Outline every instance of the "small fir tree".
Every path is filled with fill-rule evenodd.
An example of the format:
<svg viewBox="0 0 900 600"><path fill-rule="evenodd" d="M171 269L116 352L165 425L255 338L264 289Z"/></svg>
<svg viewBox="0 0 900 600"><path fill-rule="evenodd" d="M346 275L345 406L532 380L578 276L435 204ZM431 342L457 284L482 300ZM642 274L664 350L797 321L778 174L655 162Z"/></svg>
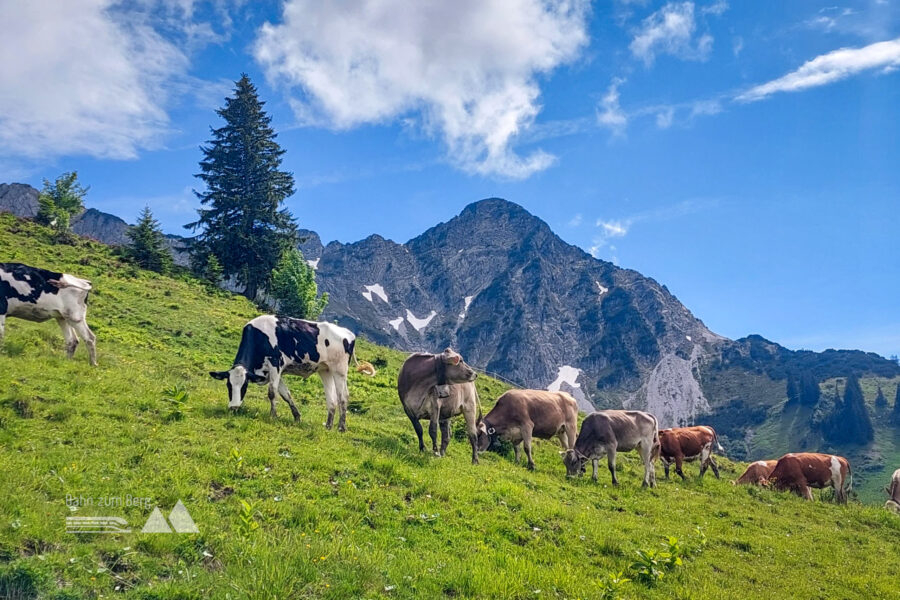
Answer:
<svg viewBox="0 0 900 600"><path fill-rule="evenodd" d="M126 234L131 241L126 250L127 255L130 260L142 268L160 273L166 273L172 268L172 257L158 222L153 216L149 207L145 207L141 213L137 224L129 229Z"/></svg>

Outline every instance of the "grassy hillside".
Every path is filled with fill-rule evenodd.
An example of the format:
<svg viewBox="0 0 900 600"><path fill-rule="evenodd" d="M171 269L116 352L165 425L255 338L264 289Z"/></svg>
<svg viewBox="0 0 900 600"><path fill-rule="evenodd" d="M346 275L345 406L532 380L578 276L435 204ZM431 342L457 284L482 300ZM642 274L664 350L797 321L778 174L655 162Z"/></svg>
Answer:
<svg viewBox="0 0 900 600"><path fill-rule="evenodd" d="M554 443L537 442L534 474L499 454L483 454L481 466L470 466L465 442L458 437L443 460L419 453L393 384L404 355L361 342L359 356L383 365L375 379L353 374L350 385L352 407L346 435L324 430L324 397L317 380L288 380L304 418L295 426L284 406L278 419L270 420L262 388L252 387L246 407L234 416L227 411L224 387L205 372L229 366L244 322L257 311L247 302L188 280L159 277L120 264L106 248L86 243L70 246L48 246L44 229L0 214L0 261L16 260L75 273L93 280L89 321L98 337L100 367L89 368L83 348L66 361L57 325L9 320L0 360L0 598L437 598L597 598L613 586L607 574L623 572L634 581L619 584L614 598L896 598L896 545L900 519L876 507L809 504L787 495L729 485L742 466L725 462L722 481L661 482L656 490L641 490L638 460L628 454L620 457L622 487L613 490L604 471L599 485L587 479L567 480ZM167 514L180 498L199 527L199 534L143 534L138 531L156 504ZM66 534L63 521L72 516L123 516L136 532L118 535ZM66 498L151 498L147 506L67 508ZM179 420L163 391L176 383L190 393ZM669 535L678 538L674 552L683 564L667 569L649 551L664 551ZM479 390L486 409L504 389L501 384L480 377ZM646 580L640 579L637 551L644 551Z"/></svg>

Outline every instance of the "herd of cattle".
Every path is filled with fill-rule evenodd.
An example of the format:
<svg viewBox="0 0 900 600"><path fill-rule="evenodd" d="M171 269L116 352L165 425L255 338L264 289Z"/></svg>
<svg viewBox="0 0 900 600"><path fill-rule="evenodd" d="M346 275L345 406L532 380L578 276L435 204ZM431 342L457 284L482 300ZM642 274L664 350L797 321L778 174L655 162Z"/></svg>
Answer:
<svg viewBox="0 0 900 600"><path fill-rule="evenodd" d="M683 463L699 459L701 479L710 466L718 479L720 474L712 452L721 449L714 429L707 425L659 430L656 417L644 411L606 410L587 415L578 431L576 400L564 392L513 389L502 394L487 415L482 416L475 384L477 373L451 348L437 354L415 353L402 365L397 382L401 404L418 437L420 452L425 449L421 420L428 420L433 453L443 457L450 440L451 418L463 414L474 465L480 452L497 448L501 439L513 445L517 464L523 447L529 469L533 469L532 440L559 438L563 463L569 478L581 475L591 460L594 480L598 478L598 462L605 457L614 485L618 485L616 458L617 452L637 451L644 467L643 486L656 486L655 461L662 461L667 479L673 463L677 474L684 480ZM213 378L226 381L229 408L236 410L242 405L249 383L267 384L271 416L275 418L278 395L287 403L296 421L301 415L282 376L288 374L309 377L316 373L323 383L327 411L326 428L332 429L335 412L339 410L338 429L345 432L349 391L347 381L351 360L355 360L355 334L334 324L267 315L254 318L244 326L236 355L230 370L209 372ZM68 356L72 357L80 337L87 345L92 366L97 364L95 338L86 322L86 302L91 282L74 276L14 263L0 263L0 339L2 343L6 316L41 322L54 318L62 329ZM812 500L811 488L834 487L837 502L846 502L852 483L850 464L844 457L814 453L789 453L779 459L753 462L734 484L768 485ZM892 476L885 507L900 514L900 468ZM371 364L357 362L357 370L370 375L376 374Z"/></svg>

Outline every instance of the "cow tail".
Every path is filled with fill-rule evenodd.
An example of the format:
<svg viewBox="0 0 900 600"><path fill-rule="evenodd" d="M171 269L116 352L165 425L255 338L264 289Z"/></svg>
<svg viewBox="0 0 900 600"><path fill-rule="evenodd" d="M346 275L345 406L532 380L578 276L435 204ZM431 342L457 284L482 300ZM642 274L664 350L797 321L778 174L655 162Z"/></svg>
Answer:
<svg viewBox="0 0 900 600"><path fill-rule="evenodd" d="M356 355L356 348L354 343L351 355L356 367L356 371L371 377L374 377L377 373L377 371L372 363L365 361L360 362Z"/></svg>
<svg viewBox="0 0 900 600"><path fill-rule="evenodd" d="M661 451L661 445L659 437L659 431L658 426L655 430L652 444L651 459L654 462L659 459Z"/></svg>
<svg viewBox="0 0 900 600"><path fill-rule="evenodd" d="M716 444L717 449L719 453L724 453L724 449L719 442L717 433L714 428L713 430L714 436L714 440Z"/></svg>

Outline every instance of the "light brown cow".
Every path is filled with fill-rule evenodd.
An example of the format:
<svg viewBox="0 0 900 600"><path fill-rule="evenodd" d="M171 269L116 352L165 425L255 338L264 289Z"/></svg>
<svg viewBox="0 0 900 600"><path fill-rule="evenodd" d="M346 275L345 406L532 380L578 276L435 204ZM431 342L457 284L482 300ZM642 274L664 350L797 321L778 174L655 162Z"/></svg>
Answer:
<svg viewBox="0 0 900 600"><path fill-rule="evenodd" d="M745 471L737 481L732 482L732 484L751 485L763 485L768 479L777 464L778 460L760 460L749 465Z"/></svg>
<svg viewBox="0 0 900 600"><path fill-rule="evenodd" d="M532 438L549 439L557 435L564 451L574 448L577 432L577 403L572 396L564 392L553 392L538 390L509 390L499 397L494 407L478 424L478 439L477 446L479 451L487 450L500 439L511 442L514 446L516 464L520 459L520 446L524 446L528 468L534 470L531 444Z"/></svg>
<svg viewBox="0 0 900 600"><path fill-rule="evenodd" d="M890 486L886 490L891 498L885 503L885 508L894 512L900 514L900 469L897 469L892 476Z"/></svg>
<svg viewBox="0 0 900 600"><path fill-rule="evenodd" d="M444 457L450 438L450 418L460 414L465 416L467 432L472 449L472 463L478 464L476 445L476 423L480 410L474 384L477 374L458 354L448 347L442 354L413 354L404 363L398 376L398 393L404 410L412 423L418 437L420 452L425 449L420 419L429 419L429 434L432 440L434 456ZM439 426L442 436L440 451L437 444Z"/></svg>
<svg viewBox="0 0 900 600"><path fill-rule="evenodd" d="M815 453L789 453L779 459L768 480L776 490L789 490L808 500L813 500L810 488L820 489L830 486L834 488L836 501L844 504L848 498L848 492L852 484L852 476L849 462L846 458L834 455ZM849 484L848 489L844 487Z"/></svg>
<svg viewBox="0 0 900 600"><path fill-rule="evenodd" d="M580 476L587 461L592 460L594 482L598 479L598 463L601 456L606 456L613 485L619 485L616 473L616 453L637 450L644 465L644 473L643 486L655 487L656 481L654 462L658 455L659 442L657 419L651 414L643 411L605 410L590 414L583 422L574 448L563 453L563 460L569 477Z"/></svg>
<svg viewBox="0 0 900 600"><path fill-rule="evenodd" d="M660 457L664 466L666 479L669 479L670 466L674 461L676 473L684 480L685 476L682 469L683 462L689 462L700 459L700 479L704 475L707 468L711 466L716 478L720 478L718 467L713 458L712 453L714 446L720 451L724 450L718 443L716 432L711 426L694 426L692 427L663 429L659 431L660 449Z"/></svg>

